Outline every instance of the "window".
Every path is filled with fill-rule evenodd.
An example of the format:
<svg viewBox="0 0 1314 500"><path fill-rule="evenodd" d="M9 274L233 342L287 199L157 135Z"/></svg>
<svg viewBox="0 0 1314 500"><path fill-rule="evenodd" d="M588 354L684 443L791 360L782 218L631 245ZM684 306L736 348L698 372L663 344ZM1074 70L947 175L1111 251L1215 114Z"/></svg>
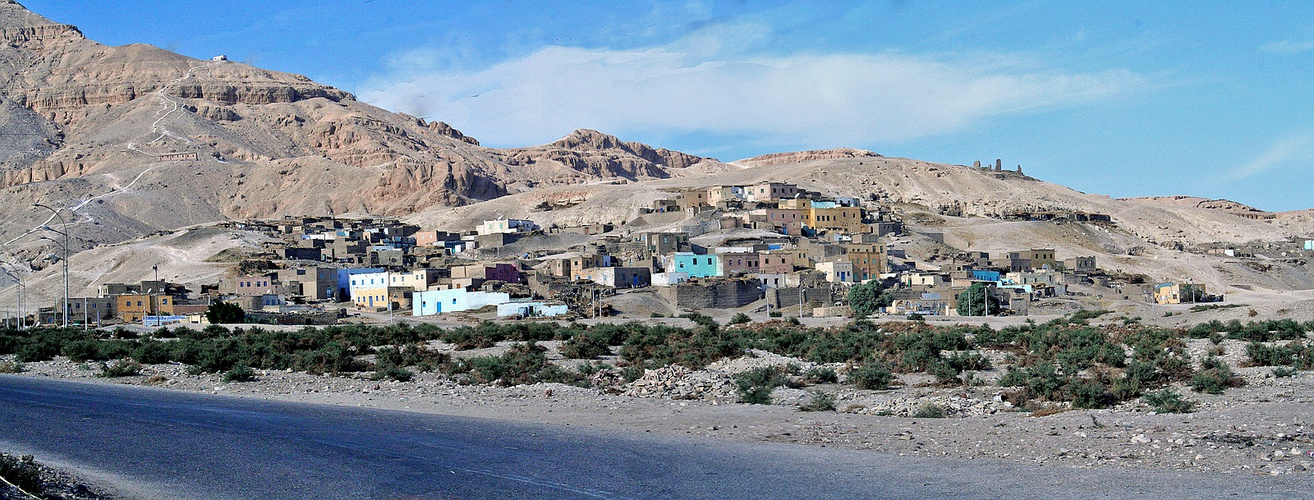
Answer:
<svg viewBox="0 0 1314 500"><path fill-rule="evenodd" d="M162 304L164 305L168 305L168 299L166 298L167 299L162 299Z"/></svg>

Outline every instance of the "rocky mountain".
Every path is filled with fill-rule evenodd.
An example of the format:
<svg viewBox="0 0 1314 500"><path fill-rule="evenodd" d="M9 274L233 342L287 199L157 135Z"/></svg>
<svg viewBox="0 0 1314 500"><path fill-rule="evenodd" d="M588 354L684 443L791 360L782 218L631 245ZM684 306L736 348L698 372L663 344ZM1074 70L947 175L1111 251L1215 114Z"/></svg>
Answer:
<svg viewBox="0 0 1314 500"><path fill-rule="evenodd" d="M334 214L406 215L432 206L464 205L544 185L618 179L627 181L670 177L672 171L705 162L702 158L617 139L594 131L581 131L545 146L503 150L485 148L449 125L394 113L358 101L350 93L314 82L302 76L266 70L221 58L198 60L146 45L106 46L88 39L75 27L52 22L11 1L0 2L0 187L5 193L0 202L0 242L7 242L50 217L29 207L34 201L74 209L79 229L73 233L81 249L157 231L228 218Z"/></svg>

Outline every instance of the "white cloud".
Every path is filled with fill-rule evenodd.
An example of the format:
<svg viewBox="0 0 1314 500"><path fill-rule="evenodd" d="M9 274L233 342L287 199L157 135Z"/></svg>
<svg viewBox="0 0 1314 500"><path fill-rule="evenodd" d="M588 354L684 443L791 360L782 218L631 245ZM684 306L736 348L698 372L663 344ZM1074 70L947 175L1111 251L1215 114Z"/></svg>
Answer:
<svg viewBox="0 0 1314 500"><path fill-rule="evenodd" d="M1285 54L1296 54L1308 51L1314 48L1314 41L1308 40L1282 40L1266 44L1260 47L1260 51Z"/></svg>
<svg viewBox="0 0 1314 500"><path fill-rule="evenodd" d="M361 99L385 108L446 121L492 146L527 145L550 142L578 128L592 128L619 135L639 133L711 134L754 138L754 142L784 141L793 144L861 145L899 142L963 130L992 117L1091 104L1142 89L1149 83L1145 77L1123 70L1080 73L1035 68L1020 57L1001 54L962 59L897 53L754 55L739 51L699 50L686 39L666 49L612 51L553 46L473 73L400 72L376 78L358 90ZM398 57L402 60L425 56L422 51Z"/></svg>
<svg viewBox="0 0 1314 500"><path fill-rule="evenodd" d="M1226 172L1215 178L1215 184L1224 184L1242 180L1294 162L1308 162L1314 158L1314 135L1307 133L1289 135L1277 141L1271 147L1249 162L1234 169Z"/></svg>

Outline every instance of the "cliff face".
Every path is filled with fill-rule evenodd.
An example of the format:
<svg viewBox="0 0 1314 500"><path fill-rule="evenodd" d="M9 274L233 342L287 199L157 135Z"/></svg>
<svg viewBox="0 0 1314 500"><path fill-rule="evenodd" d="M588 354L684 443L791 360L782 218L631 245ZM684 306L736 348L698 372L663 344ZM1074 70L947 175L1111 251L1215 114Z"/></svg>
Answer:
<svg viewBox="0 0 1314 500"><path fill-rule="evenodd" d="M86 38L76 27L54 23L9 0L0 1L0 188L17 195L0 198L0 213L20 215L0 223L0 236L28 229L25 213L32 200L101 212L88 229L99 243L136 236L147 229L166 229L224 218L357 213L404 215L433 206L465 205L536 186L613 179L669 178L669 171L694 165L703 159L584 130L550 145L508 150L486 149L448 124L390 112L358 101L350 93L314 82L303 76L270 71L227 60L197 60L147 45L105 46ZM189 206L186 210L150 209L171 204Z"/></svg>

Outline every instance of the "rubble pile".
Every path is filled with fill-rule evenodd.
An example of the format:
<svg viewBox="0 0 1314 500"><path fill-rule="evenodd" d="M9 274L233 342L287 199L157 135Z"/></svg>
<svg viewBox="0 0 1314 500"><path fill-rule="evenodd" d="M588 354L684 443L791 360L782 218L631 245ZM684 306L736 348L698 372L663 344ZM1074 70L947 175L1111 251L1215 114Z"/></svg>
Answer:
<svg viewBox="0 0 1314 500"><path fill-rule="evenodd" d="M737 402L738 398L735 385L731 377L723 373L704 371L694 371L677 364L653 370L646 370L642 377L626 385L622 394L637 397L650 397L683 400L702 400L720 402Z"/></svg>

